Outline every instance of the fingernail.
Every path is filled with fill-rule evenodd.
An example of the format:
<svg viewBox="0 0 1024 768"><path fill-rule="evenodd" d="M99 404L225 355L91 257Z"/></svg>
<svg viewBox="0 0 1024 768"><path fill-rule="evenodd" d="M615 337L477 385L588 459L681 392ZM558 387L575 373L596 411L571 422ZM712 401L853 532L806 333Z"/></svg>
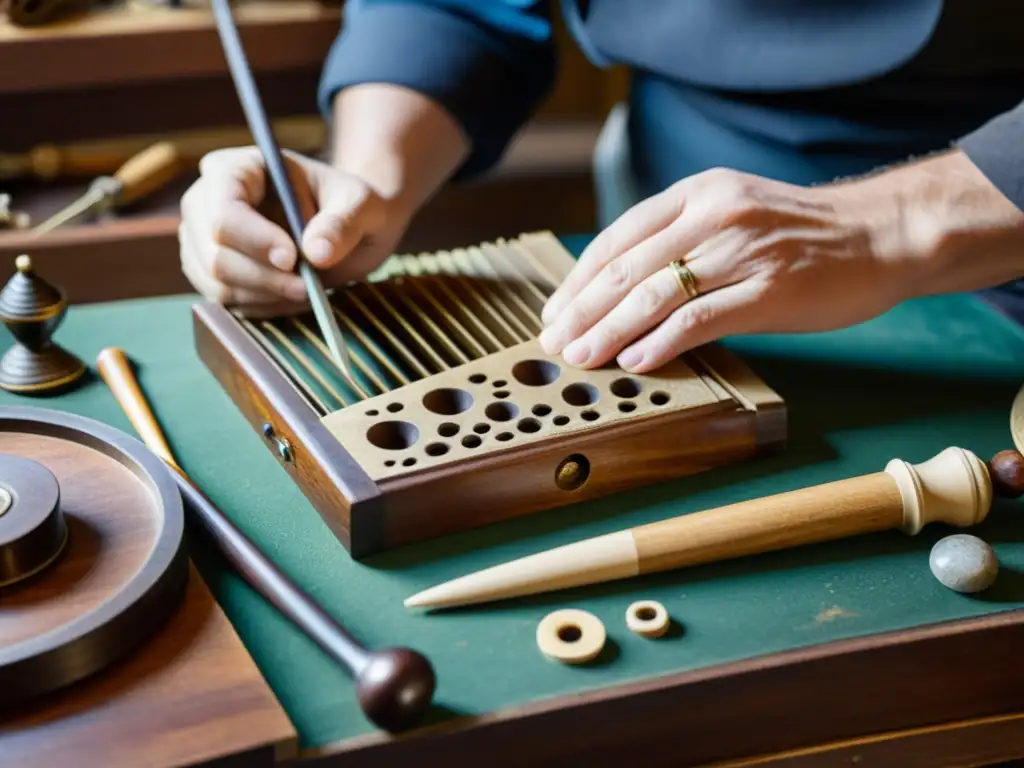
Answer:
<svg viewBox="0 0 1024 768"><path fill-rule="evenodd" d="M544 350L547 354L557 354L554 344L556 340L556 331L551 327L546 327L541 333L538 338L539 342Z"/></svg>
<svg viewBox="0 0 1024 768"><path fill-rule="evenodd" d="M541 315L542 322L546 325L550 325L557 315L556 308L553 302L550 301L543 307Z"/></svg>
<svg viewBox="0 0 1024 768"><path fill-rule="evenodd" d="M288 250L282 247L273 247L268 255L271 263L278 268L284 270L290 269L291 265L291 255Z"/></svg>
<svg viewBox="0 0 1024 768"><path fill-rule="evenodd" d="M322 238L316 238L309 243L304 249L307 256L310 260L318 264L325 262L330 258L333 249L330 242Z"/></svg>
<svg viewBox="0 0 1024 768"><path fill-rule="evenodd" d="M628 348L621 353L616 360L622 369L631 370L638 366L643 361L643 353L635 348Z"/></svg>
<svg viewBox="0 0 1024 768"><path fill-rule="evenodd" d="M577 340L568 346L565 350L563 356L567 363L576 366L582 366L590 359L590 350L588 345L581 340Z"/></svg>

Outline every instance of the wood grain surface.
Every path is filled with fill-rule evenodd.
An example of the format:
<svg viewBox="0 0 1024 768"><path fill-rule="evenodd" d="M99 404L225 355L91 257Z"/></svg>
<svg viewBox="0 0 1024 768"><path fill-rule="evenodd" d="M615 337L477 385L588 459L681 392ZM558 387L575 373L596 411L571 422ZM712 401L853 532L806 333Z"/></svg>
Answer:
<svg viewBox="0 0 1024 768"><path fill-rule="evenodd" d="M259 768L294 754L297 738L291 724L232 627L195 569L191 568L182 607L154 637L123 662L75 686L32 702L12 713L0 713L0 768L25 768L29 766L102 766L106 768L166 768L185 765L233 766Z"/></svg>

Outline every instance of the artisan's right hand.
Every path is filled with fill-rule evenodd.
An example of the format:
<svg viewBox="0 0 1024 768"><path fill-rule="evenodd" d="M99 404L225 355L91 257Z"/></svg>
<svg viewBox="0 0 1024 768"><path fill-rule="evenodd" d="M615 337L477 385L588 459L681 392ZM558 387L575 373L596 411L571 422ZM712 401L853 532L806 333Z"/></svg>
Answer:
<svg viewBox="0 0 1024 768"><path fill-rule="evenodd" d="M208 299L241 310L244 314L267 316L295 311L309 304L304 283L296 270L297 249L283 219L277 224L258 210L265 198L275 198L258 149L250 147L214 151L203 158L200 164L201 176L182 197L179 236L183 272L198 292ZM412 216L399 203L384 199L360 179L317 161L287 153L286 160L307 224L300 246L308 259L320 273L326 288L365 276L391 254Z"/></svg>

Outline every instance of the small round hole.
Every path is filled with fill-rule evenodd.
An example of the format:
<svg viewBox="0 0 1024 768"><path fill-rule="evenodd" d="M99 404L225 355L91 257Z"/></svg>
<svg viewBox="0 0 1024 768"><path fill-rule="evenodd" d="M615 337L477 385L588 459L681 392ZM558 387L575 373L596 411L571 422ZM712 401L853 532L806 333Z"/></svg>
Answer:
<svg viewBox="0 0 1024 768"><path fill-rule="evenodd" d="M591 410L586 410L581 413L582 418L587 421L593 421L598 420L599 416L598 412Z"/></svg>
<svg viewBox="0 0 1024 768"><path fill-rule="evenodd" d="M475 448L481 445L482 441L478 435L472 434L464 437L461 442L464 447L469 448Z"/></svg>
<svg viewBox="0 0 1024 768"><path fill-rule="evenodd" d="M649 621L654 619L657 614L655 610L648 606L643 606L635 611L635 616L642 621Z"/></svg>
<svg viewBox="0 0 1024 768"><path fill-rule="evenodd" d="M394 413L401 411L403 407L401 403L392 403L387 406L387 411Z"/></svg>
<svg viewBox="0 0 1024 768"><path fill-rule="evenodd" d="M582 637L582 631L577 625L566 625L559 627L557 634L558 638L564 642L569 643L573 643L579 641Z"/></svg>
<svg viewBox="0 0 1024 768"><path fill-rule="evenodd" d="M496 388L501 388L507 386L507 381L500 379L493 382L493 386Z"/></svg>
<svg viewBox="0 0 1024 768"><path fill-rule="evenodd" d="M479 434L483 434L487 433L490 429L490 425L486 423L479 423L473 426L473 431Z"/></svg>
<svg viewBox="0 0 1024 768"><path fill-rule="evenodd" d="M536 404L532 409L532 413L536 416L543 417L551 413L551 407L545 404Z"/></svg>
<svg viewBox="0 0 1024 768"><path fill-rule="evenodd" d="M636 408L636 404L632 402L621 402L618 404L618 408L621 412L628 413L634 411Z"/></svg>
<svg viewBox="0 0 1024 768"><path fill-rule="evenodd" d="M452 437L459 432L459 427L456 423L446 422L438 426L438 434L443 437Z"/></svg>
<svg viewBox="0 0 1024 768"><path fill-rule="evenodd" d="M652 393L650 400L654 405L659 406L664 405L669 402L670 397L667 393L659 391Z"/></svg>
<svg viewBox="0 0 1024 768"><path fill-rule="evenodd" d="M393 460L386 460L383 464L387 467L392 467L397 463Z"/></svg>
<svg viewBox="0 0 1024 768"><path fill-rule="evenodd" d="M437 442L426 445L425 452L431 456L440 456L445 454L449 451L448 444Z"/></svg>
<svg viewBox="0 0 1024 768"><path fill-rule="evenodd" d="M519 382L527 386L544 386L553 382L559 377L561 370L557 364L546 360L525 360L516 364L512 370L513 377Z"/></svg>
<svg viewBox="0 0 1024 768"><path fill-rule="evenodd" d="M508 421L518 416L519 410L517 406L513 403L505 401L498 401L488 405L485 410L485 414L490 420L501 422Z"/></svg>
<svg viewBox="0 0 1024 768"><path fill-rule="evenodd" d="M553 419L553 423L557 426L563 426L569 423L570 419L568 416L562 415L558 415Z"/></svg>
<svg viewBox="0 0 1024 768"><path fill-rule="evenodd" d="M506 390L498 390L493 393L494 398L507 398L510 393Z"/></svg>
<svg viewBox="0 0 1024 768"><path fill-rule="evenodd" d="M375 447L386 450L403 450L412 446L419 438L419 429L412 423L401 421L384 421L372 425L366 432L366 438Z"/></svg>
<svg viewBox="0 0 1024 768"><path fill-rule="evenodd" d="M496 435L496 439L500 441L508 441L514 438L513 433L509 432L503 432Z"/></svg>
<svg viewBox="0 0 1024 768"><path fill-rule="evenodd" d="M563 399L570 405L577 406L584 406L591 405L597 402L599 398L599 393L597 389L594 385L587 383L575 383L569 385L563 389L562 394Z"/></svg>
<svg viewBox="0 0 1024 768"><path fill-rule="evenodd" d="M632 398L640 394L642 387L638 380L627 377L614 380L610 386L611 392L616 396L622 398Z"/></svg>
<svg viewBox="0 0 1024 768"><path fill-rule="evenodd" d="M413 457L410 457L403 460L402 465L407 467L415 465L417 460Z"/></svg>
<svg viewBox="0 0 1024 768"><path fill-rule="evenodd" d="M541 428L541 424L537 419L530 417L519 420L517 427L521 432L528 433L533 433L538 432Z"/></svg>
<svg viewBox="0 0 1024 768"><path fill-rule="evenodd" d="M486 382L486 375L480 373L476 373L469 376L469 381L474 384L480 384Z"/></svg>
<svg viewBox="0 0 1024 768"><path fill-rule="evenodd" d="M473 406L473 398L468 391L454 388L441 388L428 392L423 398L423 406L434 413L444 415L452 415L464 412Z"/></svg>
<svg viewBox="0 0 1024 768"><path fill-rule="evenodd" d="M376 410L376 409L372 409L368 411L367 410L366 415L370 417L374 417L379 415L379 411Z"/></svg>

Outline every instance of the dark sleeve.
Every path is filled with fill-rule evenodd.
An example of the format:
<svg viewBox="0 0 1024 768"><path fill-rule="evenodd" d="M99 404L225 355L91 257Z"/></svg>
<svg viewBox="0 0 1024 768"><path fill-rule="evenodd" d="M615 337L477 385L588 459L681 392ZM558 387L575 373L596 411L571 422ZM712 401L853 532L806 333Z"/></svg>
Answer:
<svg viewBox="0 0 1024 768"><path fill-rule="evenodd" d="M1013 109L994 118L963 138L956 144L1000 191L1019 208L1024 210L1024 103Z"/></svg>
<svg viewBox="0 0 1024 768"><path fill-rule="evenodd" d="M348 86L369 83L388 83L404 86L435 99L461 124L472 144L472 153L456 176L460 178L482 174L499 160L513 135L525 124L553 84L557 63L547 0L349 0L346 5L342 32L333 45L325 64L318 92L319 108L329 120L336 92Z"/></svg>

